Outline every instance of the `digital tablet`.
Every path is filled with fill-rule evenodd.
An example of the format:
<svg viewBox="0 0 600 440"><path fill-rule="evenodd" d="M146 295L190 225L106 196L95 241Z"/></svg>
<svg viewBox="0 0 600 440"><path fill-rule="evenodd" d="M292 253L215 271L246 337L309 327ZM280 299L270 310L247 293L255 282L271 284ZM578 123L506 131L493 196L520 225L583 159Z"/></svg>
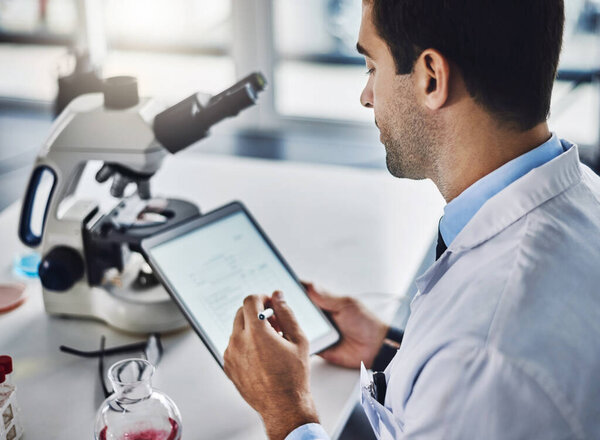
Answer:
<svg viewBox="0 0 600 440"><path fill-rule="evenodd" d="M242 204L235 202L142 241L142 252L155 273L219 364L223 367L223 356L229 341L236 312L242 306L244 297L253 294L271 295L274 290L281 290L310 343L310 354L318 353L336 343L340 337L334 325L323 312L310 301L303 287L281 255Z"/></svg>

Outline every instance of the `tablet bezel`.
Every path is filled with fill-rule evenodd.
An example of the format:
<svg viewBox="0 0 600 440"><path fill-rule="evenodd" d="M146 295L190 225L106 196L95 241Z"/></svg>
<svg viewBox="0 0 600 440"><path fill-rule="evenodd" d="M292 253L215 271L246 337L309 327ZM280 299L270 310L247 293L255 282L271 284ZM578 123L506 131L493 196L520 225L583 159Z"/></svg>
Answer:
<svg viewBox="0 0 600 440"><path fill-rule="evenodd" d="M241 212L246 216L293 280L299 287L304 294L308 296L304 287L289 265L244 205L240 201L235 201L182 224L179 224L168 230L142 240L141 245L142 254L163 286L186 318L194 330L209 350L212 355L223 369L224 361L222 357L208 335L172 285L158 263L152 256L151 249L195 230L209 225L231 215ZM310 354L316 354L338 343L340 339L340 334L338 328L328 314L315 305L308 299L322 317L330 324L332 330L322 337L310 343ZM264 292L269 295L272 292Z"/></svg>

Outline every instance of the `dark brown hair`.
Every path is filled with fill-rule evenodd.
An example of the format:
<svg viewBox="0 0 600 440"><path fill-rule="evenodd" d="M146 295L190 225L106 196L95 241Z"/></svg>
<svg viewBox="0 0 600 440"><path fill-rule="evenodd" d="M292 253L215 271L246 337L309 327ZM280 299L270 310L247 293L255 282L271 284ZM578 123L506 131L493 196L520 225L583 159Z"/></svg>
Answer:
<svg viewBox="0 0 600 440"><path fill-rule="evenodd" d="M438 50L459 68L469 92L476 101L501 121L517 129L524 131L546 120L549 113L552 90L556 74L561 49L564 23L564 0L369 0L373 7L373 21L380 36L388 45L394 58L398 75L411 73L418 57L424 49L431 48Z"/></svg>

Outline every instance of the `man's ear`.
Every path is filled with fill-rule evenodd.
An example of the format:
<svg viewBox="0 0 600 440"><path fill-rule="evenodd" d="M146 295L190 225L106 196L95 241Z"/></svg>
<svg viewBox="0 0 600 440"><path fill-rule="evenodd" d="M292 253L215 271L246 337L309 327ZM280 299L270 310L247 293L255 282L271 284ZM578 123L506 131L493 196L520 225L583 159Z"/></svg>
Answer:
<svg viewBox="0 0 600 440"><path fill-rule="evenodd" d="M443 107L447 103L449 95L450 79L450 64L447 59L438 51L434 49L426 49L420 55L415 64L414 70L416 90L418 100L426 107L431 110L437 110Z"/></svg>

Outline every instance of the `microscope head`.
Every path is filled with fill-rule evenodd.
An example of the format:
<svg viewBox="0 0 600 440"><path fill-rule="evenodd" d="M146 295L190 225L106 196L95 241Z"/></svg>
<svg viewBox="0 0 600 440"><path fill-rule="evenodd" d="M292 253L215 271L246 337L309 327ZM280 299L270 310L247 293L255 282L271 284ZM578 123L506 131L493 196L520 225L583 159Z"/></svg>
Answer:
<svg viewBox="0 0 600 440"><path fill-rule="evenodd" d="M203 94L197 93L166 109L151 99L139 98L136 78L123 76L106 79L103 94L84 95L72 102L61 116L47 149L52 154L60 156L64 154L82 161L97 160L105 163L96 175L97 182L104 182L112 178L111 195L121 198L128 183L135 183L141 199L150 199L150 179L160 167L165 156L169 153L175 153L206 137L211 126L255 104L259 93L266 87L266 80L261 73L253 73L222 92L206 100Z"/></svg>
<svg viewBox="0 0 600 440"><path fill-rule="evenodd" d="M261 73L253 73L217 95L205 101L202 94L195 94L167 109L152 99L138 97L137 80L132 77L116 77L106 80L103 92L83 95L72 101L56 120L36 160L25 195L19 235L25 244L36 248L41 242L42 234L33 234L30 229L30 222L38 187L46 174L52 178L51 189L44 205L42 224L44 230L47 217L59 221L59 204L74 193L82 176L86 163L93 161L102 161L103 165L96 175L96 180L101 183L112 179L111 193L114 197L122 198L129 183L136 184L139 197L145 200L150 199L150 180L160 167L165 156L179 151L207 136L211 126L255 104L259 93L266 87L266 81Z"/></svg>

